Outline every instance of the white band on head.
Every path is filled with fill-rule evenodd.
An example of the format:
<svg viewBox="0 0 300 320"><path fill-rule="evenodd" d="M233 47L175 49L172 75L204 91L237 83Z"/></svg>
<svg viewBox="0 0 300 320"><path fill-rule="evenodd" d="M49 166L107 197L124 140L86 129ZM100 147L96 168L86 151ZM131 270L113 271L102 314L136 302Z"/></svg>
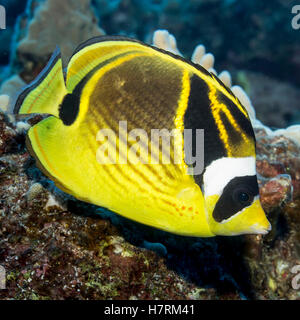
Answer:
<svg viewBox="0 0 300 320"><path fill-rule="evenodd" d="M232 179L236 177L247 176L251 176L256 175L256 161L254 157L233 158L223 157L223 158L213 161L206 169L203 176L204 192L205 196L217 195L221 195L224 188Z"/></svg>

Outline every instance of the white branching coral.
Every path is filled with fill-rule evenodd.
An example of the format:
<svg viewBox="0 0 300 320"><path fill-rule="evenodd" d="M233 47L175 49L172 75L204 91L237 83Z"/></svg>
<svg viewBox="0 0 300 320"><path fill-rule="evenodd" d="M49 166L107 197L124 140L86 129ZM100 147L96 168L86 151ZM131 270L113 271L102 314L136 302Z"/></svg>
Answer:
<svg viewBox="0 0 300 320"><path fill-rule="evenodd" d="M176 38L166 30L158 30L154 32L153 37L153 45L157 47L158 48L165 50L178 55L182 56L182 55L178 49L177 46Z"/></svg>
<svg viewBox="0 0 300 320"><path fill-rule="evenodd" d="M206 49L204 45L200 44L196 46L192 55L191 61L196 64L200 65L210 72L215 74L227 87L229 87L234 94L240 101L247 111L249 115L252 124L254 128L261 128L265 130L268 135L283 135L289 138L295 142L300 145L300 125L294 125L289 127L285 129L281 129L273 131L256 118L256 113L251 101L249 97L243 88L237 85L232 86L232 78L229 72L225 70L218 74L214 68L215 59L212 53L206 53ZM153 39L153 45L157 47L176 54L182 56L179 50L178 50L175 37L166 30L158 30L154 32Z"/></svg>

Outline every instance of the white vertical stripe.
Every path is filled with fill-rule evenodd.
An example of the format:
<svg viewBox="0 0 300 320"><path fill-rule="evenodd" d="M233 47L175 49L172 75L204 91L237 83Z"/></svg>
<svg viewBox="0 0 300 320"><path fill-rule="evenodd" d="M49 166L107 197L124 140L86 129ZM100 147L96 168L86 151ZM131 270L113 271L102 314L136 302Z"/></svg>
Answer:
<svg viewBox="0 0 300 320"><path fill-rule="evenodd" d="M254 157L232 158L223 157L223 158L213 161L206 169L204 173L203 179L204 187L204 192L205 196L216 195L221 195L223 190L228 183L235 177L250 176L256 175L256 161Z"/></svg>

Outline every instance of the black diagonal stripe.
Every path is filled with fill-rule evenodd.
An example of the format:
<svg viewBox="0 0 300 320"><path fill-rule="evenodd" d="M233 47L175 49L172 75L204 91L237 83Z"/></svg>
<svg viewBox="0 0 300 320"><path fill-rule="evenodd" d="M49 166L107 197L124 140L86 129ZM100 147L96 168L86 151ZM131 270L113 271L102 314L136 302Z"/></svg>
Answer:
<svg viewBox="0 0 300 320"><path fill-rule="evenodd" d="M231 180L226 186L223 191L222 194L217 203L212 214L215 221L220 222L229 218L239 212L246 207L250 206L253 202L254 199L259 193L258 185L256 176L244 176L242 177L236 177Z"/></svg>
<svg viewBox="0 0 300 320"><path fill-rule="evenodd" d="M224 125L225 129L227 133L230 138L230 144L232 144L234 146L239 146L242 142L243 144L243 139L241 133L236 130L232 125L226 115L226 114L221 111L219 115L223 125Z"/></svg>
<svg viewBox="0 0 300 320"><path fill-rule="evenodd" d="M79 113L80 101L82 91L86 84L97 71L106 65L114 61L123 56L134 53L134 51L128 51L128 52L117 55L100 63L88 73L84 77L76 86L70 94L66 95L64 99L59 108L59 116L63 123L68 126L74 123Z"/></svg>
<svg viewBox="0 0 300 320"><path fill-rule="evenodd" d="M213 161L228 155L219 136L219 132L216 125L215 120L212 114L211 109L209 95L209 89L204 80L195 75L193 75L191 79L191 90L187 109L184 118L184 129L193 129L193 140L195 140L195 129L204 129L204 166L206 167ZM195 177L195 181L201 186L202 182L202 175L200 175ZM194 156L195 154L194 143L192 149ZM185 146L186 149L189 146Z"/></svg>
<svg viewBox="0 0 300 320"><path fill-rule="evenodd" d="M254 132L250 121L240 110L236 104L220 91L217 91L217 98L219 102L225 104L235 120L243 132L249 137L255 138ZM233 129L232 129L228 131L228 132L231 137L232 131Z"/></svg>
<svg viewBox="0 0 300 320"><path fill-rule="evenodd" d="M190 65L199 71L203 74L207 76L212 77L212 74L200 65L192 62L178 55L168 51L153 46L148 44L146 44L138 40L127 37L121 36L99 36L90 39L79 45L75 50L71 58L77 53L83 49L94 44L103 42L108 41L128 41L133 43L137 43L147 48L163 53L172 57L189 65Z"/></svg>
<svg viewBox="0 0 300 320"><path fill-rule="evenodd" d="M147 173L139 170L129 161L128 162L128 166L138 175L149 185L155 190L160 193L163 194L167 195L169 194L165 192L157 186L152 183L147 177ZM121 169L120 165L116 164L116 169L119 171L120 175L124 176L129 181L133 183L135 183L135 181L131 179L131 175ZM105 123L108 124L113 131L118 132L118 129L114 128L114 127L109 125L108 119L106 119L101 113L101 116ZM98 115L91 109L90 111L94 116L95 121L98 126L100 128L100 124L97 119ZM154 174L158 177L158 173L150 166L152 165L149 165L144 167L148 169ZM145 189L141 189L144 193L148 191ZM111 142L108 138L108 143L111 144ZM138 187L142 188L142 185Z"/></svg>

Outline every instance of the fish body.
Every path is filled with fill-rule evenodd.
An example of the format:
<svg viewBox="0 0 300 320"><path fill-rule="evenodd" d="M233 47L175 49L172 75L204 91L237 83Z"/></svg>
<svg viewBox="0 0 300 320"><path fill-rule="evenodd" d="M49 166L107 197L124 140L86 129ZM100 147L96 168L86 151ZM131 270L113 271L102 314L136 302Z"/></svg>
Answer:
<svg viewBox="0 0 300 320"><path fill-rule="evenodd" d="M232 235L244 233L265 233L270 227L259 202L255 163L255 138L248 114L237 98L218 78L199 66L193 64L175 55L131 39L120 37L98 37L85 42L76 49L69 62L65 79L63 72L60 51L56 50L47 66L37 79L20 94L15 106L15 113L23 114L38 113L51 115L29 129L27 136L27 147L36 160L39 168L56 183L59 188L81 200L107 208L130 219L170 232L182 235L210 237L216 235ZM191 155L195 150L195 145L186 146L185 133L187 129L191 130L193 139L197 129L204 129L204 149L203 170L198 174L188 161L186 148ZM164 145L156 135L163 130L172 133L168 144Z"/></svg>

